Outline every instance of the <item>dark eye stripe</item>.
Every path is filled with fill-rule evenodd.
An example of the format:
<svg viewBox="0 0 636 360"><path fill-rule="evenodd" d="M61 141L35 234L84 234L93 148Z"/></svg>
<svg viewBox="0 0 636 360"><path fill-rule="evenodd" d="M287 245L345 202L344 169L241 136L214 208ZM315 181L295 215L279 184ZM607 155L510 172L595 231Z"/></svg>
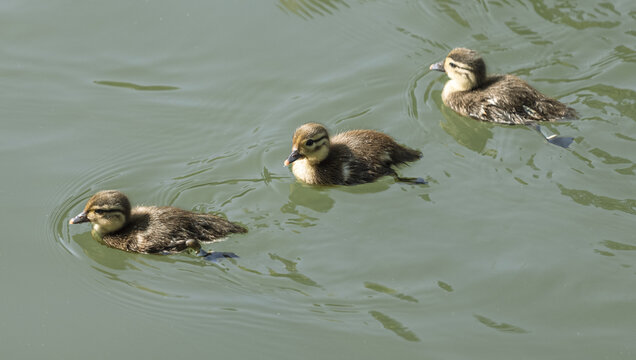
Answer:
<svg viewBox="0 0 636 360"><path fill-rule="evenodd" d="M119 209L96 209L93 211L99 214L110 213L118 212L121 212L121 210Z"/></svg>
<svg viewBox="0 0 636 360"><path fill-rule="evenodd" d="M312 141L315 143L316 143L322 140L323 139L327 138L327 136L325 135L321 137Z"/></svg>
<svg viewBox="0 0 636 360"><path fill-rule="evenodd" d="M464 67L462 67L452 62L449 62L449 66L453 67L451 68L456 68L468 71L473 71L472 69Z"/></svg>

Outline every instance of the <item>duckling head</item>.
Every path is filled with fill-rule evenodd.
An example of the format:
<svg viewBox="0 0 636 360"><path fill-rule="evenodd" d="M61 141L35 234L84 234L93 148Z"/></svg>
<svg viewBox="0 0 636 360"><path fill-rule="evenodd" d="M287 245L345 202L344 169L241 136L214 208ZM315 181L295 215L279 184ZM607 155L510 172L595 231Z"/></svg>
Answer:
<svg viewBox="0 0 636 360"><path fill-rule="evenodd" d="M299 127L294 133L292 143L292 151L288 158L285 160L284 165L287 166L297 160L301 159L305 159L311 164L317 164L324 160L328 155L330 142L329 139L329 135L326 129L323 125L316 123L308 123Z"/></svg>
<svg viewBox="0 0 636 360"><path fill-rule="evenodd" d="M450 80L447 85L451 91L465 91L470 90L482 84L486 77L486 67L485 63L481 57L476 51L464 48L454 48L447 56L444 61L430 65L430 69L447 73ZM445 87L445 92L447 91Z"/></svg>
<svg viewBox="0 0 636 360"><path fill-rule="evenodd" d="M131 206L127 197L121 192L114 190L107 190L98 192L90 198L85 207L83 212L79 214L70 220L68 224L74 224L86 222L91 222L93 231L101 236L114 232L120 229L126 224L131 212Z"/></svg>

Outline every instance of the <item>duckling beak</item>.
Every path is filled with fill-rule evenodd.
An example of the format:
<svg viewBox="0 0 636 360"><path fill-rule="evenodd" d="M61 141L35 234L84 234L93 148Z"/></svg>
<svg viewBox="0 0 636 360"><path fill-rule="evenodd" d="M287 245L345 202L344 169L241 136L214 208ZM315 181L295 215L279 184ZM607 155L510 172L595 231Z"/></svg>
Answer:
<svg viewBox="0 0 636 360"><path fill-rule="evenodd" d="M86 212L83 212L74 217L75 218L70 219L69 224L76 224L86 222L90 221L89 220Z"/></svg>
<svg viewBox="0 0 636 360"><path fill-rule="evenodd" d="M441 62L435 63L431 65L429 69L432 70L443 72L445 72L444 67L444 63L443 61Z"/></svg>
<svg viewBox="0 0 636 360"><path fill-rule="evenodd" d="M291 154L289 156L284 162L284 166L287 166L297 160L302 156L298 151L299 150L293 150Z"/></svg>

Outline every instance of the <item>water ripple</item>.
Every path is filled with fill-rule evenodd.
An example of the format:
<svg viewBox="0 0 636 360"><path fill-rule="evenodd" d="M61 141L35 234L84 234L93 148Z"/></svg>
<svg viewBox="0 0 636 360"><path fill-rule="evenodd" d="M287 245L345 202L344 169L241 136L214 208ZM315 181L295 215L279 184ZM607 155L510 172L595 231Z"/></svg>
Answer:
<svg viewBox="0 0 636 360"><path fill-rule="evenodd" d="M634 215L636 215L636 199L618 199L606 196L598 195L586 190L574 189L568 188L558 183L557 185L561 191L562 195L569 197L576 203L586 206L592 206L611 211L615 210Z"/></svg>
<svg viewBox="0 0 636 360"><path fill-rule="evenodd" d="M605 28L613 28L620 25L619 21L609 20L615 15L621 15L611 3L602 3L598 4L592 9L586 9L578 3L560 2L554 6L549 6L542 0L531 0L532 4L536 13L548 21L559 24L564 24L578 30L594 27ZM611 18L606 20L594 20L600 17Z"/></svg>
<svg viewBox="0 0 636 360"><path fill-rule="evenodd" d="M295 15L305 20L313 19L316 16L322 16L333 15L334 13L342 8L349 8L349 6L344 0L279 0L277 7L286 13Z"/></svg>
<svg viewBox="0 0 636 360"><path fill-rule="evenodd" d="M114 81L100 80L102 81L94 81L95 84L107 86L118 87L126 88L141 91L164 91L179 90L179 87L164 85L140 85L128 82Z"/></svg>
<svg viewBox="0 0 636 360"><path fill-rule="evenodd" d="M418 303L418 300L412 296L400 293L396 290L377 283L371 282L365 282L364 284L365 288L381 293L383 293L408 302Z"/></svg>
<svg viewBox="0 0 636 360"><path fill-rule="evenodd" d="M419 342L421 341L417 335L402 324L397 320L381 312L377 311L369 311L369 314L383 325L384 328L394 333L398 336L405 340L413 342Z"/></svg>
<svg viewBox="0 0 636 360"><path fill-rule="evenodd" d="M481 323L485 325L490 328L503 332L507 333L520 334L524 334L529 332L517 326L506 323L499 323L492 320L484 316L474 314L474 317Z"/></svg>

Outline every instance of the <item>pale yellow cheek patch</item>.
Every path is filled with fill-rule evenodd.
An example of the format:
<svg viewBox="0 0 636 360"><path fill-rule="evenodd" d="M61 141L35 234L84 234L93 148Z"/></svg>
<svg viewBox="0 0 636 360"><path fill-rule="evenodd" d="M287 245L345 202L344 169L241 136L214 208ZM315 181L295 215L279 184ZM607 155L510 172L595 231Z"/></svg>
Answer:
<svg viewBox="0 0 636 360"><path fill-rule="evenodd" d="M103 235L114 232L120 229L124 224L125 220L123 214L116 214L118 215L113 215L109 217L96 217L93 221L93 231Z"/></svg>
<svg viewBox="0 0 636 360"><path fill-rule="evenodd" d="M313 150L313 152L305 154L306 157L308 161L315 164L320 162L324 160L328 155L329 154L329 150L328 146L322 146Z"/></svg>

